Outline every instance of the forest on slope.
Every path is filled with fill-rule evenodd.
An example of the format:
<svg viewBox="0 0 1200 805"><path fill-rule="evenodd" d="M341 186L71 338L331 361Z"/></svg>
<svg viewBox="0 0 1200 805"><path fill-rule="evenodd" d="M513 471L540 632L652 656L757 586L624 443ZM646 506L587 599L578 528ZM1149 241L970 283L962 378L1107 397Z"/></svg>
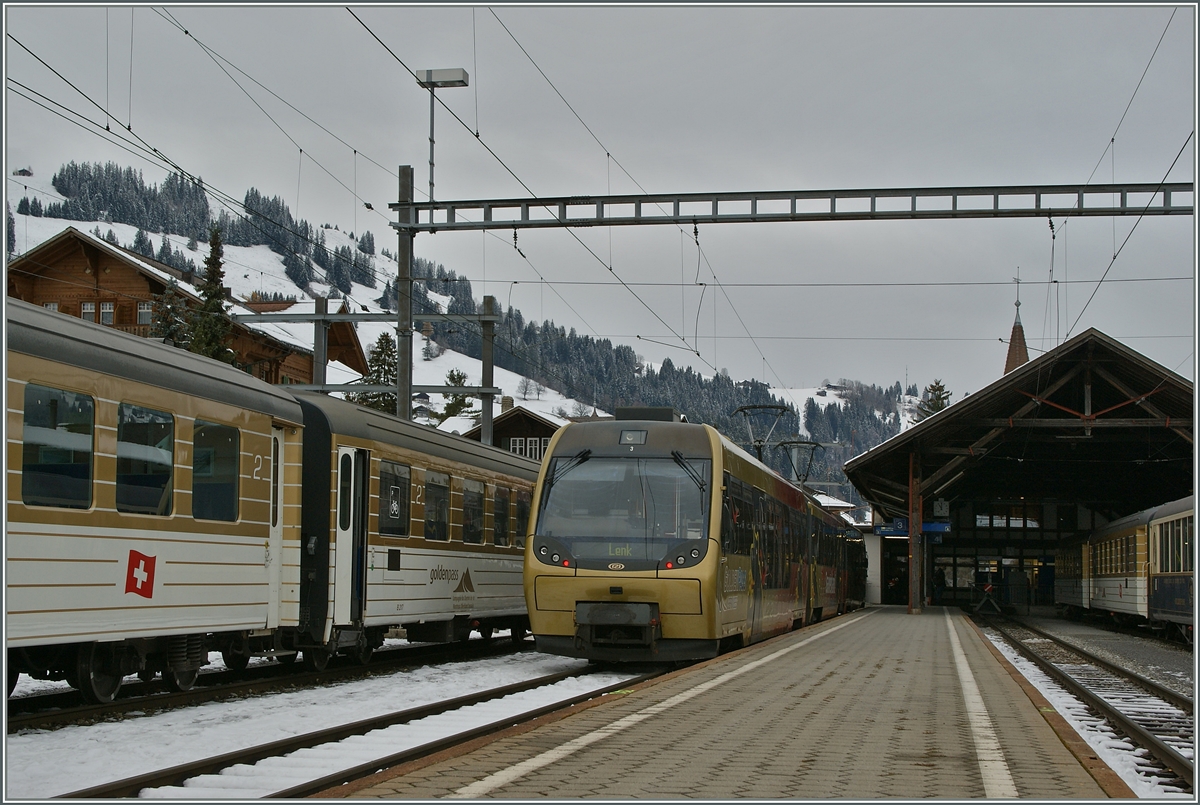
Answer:
<svg viewBox="0 0 1200 805"><path fill-rule="evenodd" d="M709 377L665 359L656 368L643 362L631 347L580 334L553 321L532 322L510 306L496 330L495 364L568 396L610 412L619 406L670 406L693 422L709 423L742 445L749 445L748 423L734 412L746 405L785 405L788 410L771 441L802 439L819 444L799 451L799 466L793 468L786 451L767 449L763 459L782 473L805 475L821 490L849 500L854 496L841 470L843 462L897 434L901 428L900 403L906 393L915 397L917 388L903 389L898 382L886 388L843 379L830 389L834 399L821 406L809 398L802 411L772 395L769 385L757 380L735 381L723 372ZM357 247L327 248L325 231L336 228L295 219L283 199L249 188L234 214L223 205L214 216L203 182L170 173L161 184L147 184L141 172L111 162L104 165L71 162L62 166L51 181L64 200L43 206L37 199L22 198L17 214L99 223L121 223L138 227L133 244L118 244L182 270L198 281L202 270L180 250L171 248L165 234L188 238L190 249L207 242L211 226L219 226L224 244L232 246L265 245L278 255L287 277L304 293L315 281L348 294L353 283L381 290L377 303L395 310L396 292L392 280L377 268L373 233L348 234ZM474 315L479 309L467 276L414 256L414 312ZM480 330L458 324L433 324L432 338L439 344L477 359L483 351ZM379 254L392 266L395 258L384 248ZM430 295L449 300L443 311ZM151 233L164 236L156 249ZM806 435L797 432L802 416Z"/></svg>

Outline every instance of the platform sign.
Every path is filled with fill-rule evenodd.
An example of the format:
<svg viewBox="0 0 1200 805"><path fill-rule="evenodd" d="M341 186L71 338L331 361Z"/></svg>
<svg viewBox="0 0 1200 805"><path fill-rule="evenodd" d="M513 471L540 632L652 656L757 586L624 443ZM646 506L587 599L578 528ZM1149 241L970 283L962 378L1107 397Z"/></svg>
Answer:
<svg viewBox="0 0 1200 805"><path fill-rule="evenodd" d="M894 518L891 525L874 526L873 533L880 536L907 536L909 532L908 518ZM922 533L937 534L949 533L951 529L951 524L947 522L922 522Z"/></svg>

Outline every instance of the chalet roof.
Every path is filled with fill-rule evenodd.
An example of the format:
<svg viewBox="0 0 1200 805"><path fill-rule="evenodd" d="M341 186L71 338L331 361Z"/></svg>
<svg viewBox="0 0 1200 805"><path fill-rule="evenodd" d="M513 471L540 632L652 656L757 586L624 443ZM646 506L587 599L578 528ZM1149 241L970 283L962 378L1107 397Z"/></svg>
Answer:
<svg viewBox="0 0 1200 805"><path fill-rule="evenodd" d="M67 227L62 232L10 261L9 270L39 273L41 269L58 261L84 244L89 249L99 250L146 276L164 289L172 279L177 280L179 293L193 304L199 304L200 298L191 285L183 280L183 272L74 227ZM292 351L312 355L314 347L314 325L310 323L277 323L239 322L233 326L254 332ZM344 321L331 324L329 336L329 357L364 375L367 371L366 356L353 325ZM312 312L315 308L315 300L307 300L292 307L296 312ZM231 300L233 313L250 314L255 312L238 300ZM342 299L342 312L346 303Z"/></svg>
<svg viewBox="0 0 1200 805"><path fill-rule="evenodd" d="M1097 330L1089 329L876 447L846 463L845 474L865 498L888 516L906 516L911 463L925 499L1015 500L1022 497L1086 502L1112 518L1190 494L1193 487L1194 384Z"/></svg>
<svg viewBox="0 0 1200 805"><path fill-rule="evenodd" d="M565 424L567 420L559 420L545 416L519 405L514 405L514 407L494 417L493 422L493 430L514 419L523 418L544 426L552 431L556 431ZM461 434L465 437L475 439L481 438L482 425L477 425Z"/></svg>

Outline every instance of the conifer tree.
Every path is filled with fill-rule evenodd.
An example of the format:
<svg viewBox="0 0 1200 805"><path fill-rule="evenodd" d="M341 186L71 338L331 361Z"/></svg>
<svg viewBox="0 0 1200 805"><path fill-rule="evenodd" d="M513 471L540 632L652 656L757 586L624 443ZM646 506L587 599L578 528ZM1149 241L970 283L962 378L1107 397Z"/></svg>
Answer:
<svg viewBox="0 0 1200 805"><path fill-rule="evenodd" d="M139 228L135 234L134 240L131 247L133 251L144 256L152 258L155 256L155 251L152 243L147 234L143 229Z"/></svg>
<svg viewBox="0 0 1200 805"><path fill-rule="evenodd" d="M162 294L153 295L152 320L149 337L160 339L169 339L177 347L187 349L191 340L189 311L185 299L179 292L179 287L175 279L171 278Z"/></svg>
<svg viewBox="0 0 1200 805"><path fill-rule="evenodd" d="M30 202L28 196L24 196L18 204L17 213L19 214L26 215L30 215Z"/></svg>
<svg viewBox="0 0 1200 805"><path fill-rule="evenodd" d="M943 409L949 405L950 392L946 390L940 379L935 379L925 390L923 400L917 405L917 419L922 420Z"/></svg>
<svg viewBox="0 0 1200 805"><path fill-rule="evenodd" d="M15 220L10 206L6 201L6 243L7 249L6 254L11 255L15 252Z"/></svg>
<svg viewBox="0 0 1200 805"><path fill-rule="evenodd" d="M220 229L215 226L210 233L210 252L204 263L205 269L204 277L199 289L201 303L192 315L191 340L190 347L191 351L232 364L236 355L224 344L232 330L232 322L228 317L224 285L223 248Z"/></svg>
<svg viewBox="0 0 1200 805"><path fill-rule="evenodd" d="M441 414L437 416L439 422L468 413L472 402L471 397L466 394L449 394ZM447 385L454 386L465 386L467 377L465 373L457 369L451 369L446 376Z"/></svg>
<svg viewBox="0 0 1200 805"><path fill-rule="evenodd" d="M397 351L396 342L390 331L385 330L379 337L370 351L368 358L368 374L363 378L364 383L374 385L395 385L397 378ZM361 405L390 413L396 410L396 395L380 392L363 392L356 394L347 394L347 398Z"/></svg>

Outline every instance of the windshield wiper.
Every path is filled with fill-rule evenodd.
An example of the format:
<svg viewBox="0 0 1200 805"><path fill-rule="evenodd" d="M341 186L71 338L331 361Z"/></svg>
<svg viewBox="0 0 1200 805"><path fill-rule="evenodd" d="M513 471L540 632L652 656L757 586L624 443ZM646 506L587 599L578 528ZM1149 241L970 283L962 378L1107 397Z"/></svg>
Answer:
<svg viewBox="0 0 1200 805"><path fill-rule="evenodd" d="M702 494L705 490L706 486L706 482L696 469L686 460L680 451L676 450L671 453L673 459L683 469L698 487Z"/></svg>
<svg viewBox="0 0 1200 805"><path fill-rule="evenodd" d="M563 476L589 459L592 453L591 449L586 448L560 464L556 463L555 469L547 484L547 488L551 487L559 481Z"/></svg>

